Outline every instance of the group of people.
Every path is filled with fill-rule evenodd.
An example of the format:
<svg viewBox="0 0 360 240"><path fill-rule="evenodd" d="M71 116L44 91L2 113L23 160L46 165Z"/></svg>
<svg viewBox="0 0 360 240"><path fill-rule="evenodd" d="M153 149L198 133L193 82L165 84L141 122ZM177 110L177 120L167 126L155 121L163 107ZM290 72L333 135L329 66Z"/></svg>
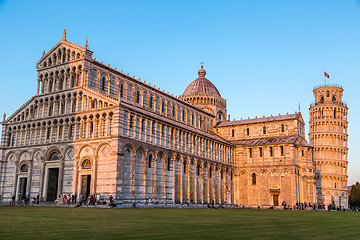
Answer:
<svg viewBox="0 0 360 240"><path fill-rule="evenodd" d="M80 200L76 207L80 207L84 204L86 206L95 206L95 205L97 201L95 193L94 195L82 195L80 196ZM108 199L108 203L107 201L98 202L98 204L104 204L109 203L107 204L111 207L116 207L117 203L114 200L112 195L110 195Z"/></svg>
<svg viewBox="0 0 360 240"><path fill-rule="evenodd" d="M74 195L67 194L69 195L64 194L64 195L63 194L59 195L59 197L60 203L65 204L76 204L76 194Z"/></svg>
<svg viewBox="0 0 360 240"><path fill-rule="evenodd" d="M30 193L26 194L25 194L20 197L20 200L25 204L29 204L31 200L31 198ZM32 198L33 201L31 202L34 204L39 204L40 200L40 196L38 193L37 196ZM13 195L11 201L11 205L15 206L16 202L16 197L17 196Z"/></svg>
<svg viewBox="0 0 360 240"><path fill-rule="evenodd" d="M287 205L286 201L283 201L282 206L284 209L285 210L289 209L290 210L326 210L326 208L324 204L317 204L309 202L310 203L302 202L295 202L297 203L293 206L291 206ZM344 208L335 206L335 205L330 204L326 207L328 211L332 210L336 210L341 211L346 209Z"/></svg>
<svg viewBox="0 0 360 240"><path fill-rule="evenodd" d="M94 195L81 195L80 198L80 207L83 204L87 206L94 206L96 202L96 196Z"/></svg>
<svg viewBox="0 0 360 240"><path fill-rule="evenodd" d="M154 204L158 205L159 201L158 198L154 199L156 198L149 197L148 200L148 204Z"/></svg>

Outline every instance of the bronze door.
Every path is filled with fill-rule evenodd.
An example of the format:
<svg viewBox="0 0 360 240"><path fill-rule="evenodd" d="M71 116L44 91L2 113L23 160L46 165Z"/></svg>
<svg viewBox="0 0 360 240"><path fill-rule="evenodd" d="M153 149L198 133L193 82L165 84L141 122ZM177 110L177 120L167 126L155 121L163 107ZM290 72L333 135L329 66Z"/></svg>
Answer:
<svg viewBox="0 0 360 240"><path fill-rule="evenodd" d="M279 198L278 200L279 195L273 195L273 205L275 206L279 206Z"/></svg>
<svg viewBox="0 0 360 240"><path fill-rule="evenodd" d="M26 193L27 179L28 178L20 178L19 189L18 193L19 197L19 200L21 200L25 197Z"/></svg>
<svg viewBox="0 0 360 240"><path fill-rule="evenodd" d="M47 195L47 201L55 201L57 197L58 186L58 182L59 168L49 168L48 180Z"/></svg>

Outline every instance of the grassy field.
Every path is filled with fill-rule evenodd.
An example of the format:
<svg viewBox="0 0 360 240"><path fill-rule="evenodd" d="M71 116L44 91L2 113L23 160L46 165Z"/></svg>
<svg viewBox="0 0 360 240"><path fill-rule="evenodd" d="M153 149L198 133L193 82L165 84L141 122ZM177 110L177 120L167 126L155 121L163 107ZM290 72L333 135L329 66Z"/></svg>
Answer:
<svg viewBox="0 0 360 240"><path fill-rule="evenodd" d="M302 211L257 210L239 209L114 209L35 207L0 207L0 239L147 239L275 239L360 239L360 212L324 212Z"/></svg>

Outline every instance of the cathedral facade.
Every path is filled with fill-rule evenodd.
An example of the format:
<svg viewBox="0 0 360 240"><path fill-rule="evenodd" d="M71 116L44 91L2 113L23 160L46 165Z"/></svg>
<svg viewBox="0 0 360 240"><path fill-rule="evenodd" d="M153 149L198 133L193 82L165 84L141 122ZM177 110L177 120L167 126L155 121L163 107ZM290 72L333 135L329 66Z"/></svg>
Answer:
<svg viewBox="0 0 360 240"><path fill-rule="evenodd" d="M85 43L84 47L68 42L64 32L62 40L37 62L37 94L30 99L13 114L3 120L0 159L0 193L4 201L10 201L13 195L19 201L26 193L34 197L39 194L41 201L55 201L60 194L70 194L83 195L96 194L98 199L104 199L112 195L119 204L145 204L149 198L157 198L160 204L227 204L245 206L280 206L283 201L294 206L297 202L320 203L324 197L321 193L321 171L314 160L314 147L305 140L304 121L300 113L233 121L227 120L226 100L222 98L216 87L205 77L206 71L201 67L197 77L185 90L182 96L176 97L130 75L97 61Z"/></svg>

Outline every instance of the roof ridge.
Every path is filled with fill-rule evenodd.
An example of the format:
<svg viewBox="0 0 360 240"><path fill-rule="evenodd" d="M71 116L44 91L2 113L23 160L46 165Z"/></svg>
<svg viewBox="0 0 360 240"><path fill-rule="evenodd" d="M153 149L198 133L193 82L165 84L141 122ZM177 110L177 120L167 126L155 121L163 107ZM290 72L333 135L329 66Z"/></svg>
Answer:
<svg viewBox="0 0 360 240"><path fill-rule="evenodd" d="M292 114L281 115L275 116L270 116L257 118L253 118L243 119L231 121L222 122L217 126L220 127L231 126L235 125L250 124L265 122L278 121L289 120L298 118L301 114L300 112L296 112Z"/></svg>

